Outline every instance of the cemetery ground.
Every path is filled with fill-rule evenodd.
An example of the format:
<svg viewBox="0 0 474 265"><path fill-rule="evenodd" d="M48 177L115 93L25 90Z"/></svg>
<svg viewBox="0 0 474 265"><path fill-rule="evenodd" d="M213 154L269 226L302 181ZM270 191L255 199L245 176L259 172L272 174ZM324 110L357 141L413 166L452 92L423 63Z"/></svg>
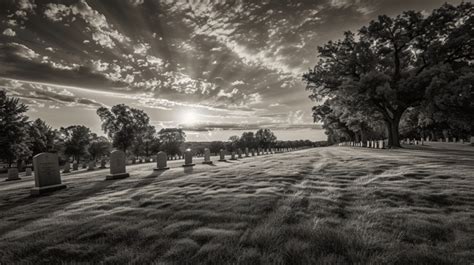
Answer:
<svg viewBox="0 0 474 265"><path fill-rule="evenodd" d="M126 179L105 181L108 170L63 174L63 182L69 187L41 197L29 197L30 188L34 186L33 177L22 177L21 181L0 182L0 264L24 263L45 264L90 262L150 264L434 264L472 264L474 257L474 147L456 144L429 143L429 146L390 150L381 150L351 147L327 147L220 162L213 156L214 165L202 165L198 159L194 168L181 168L182 161L169 161L170 170L154 172L155 163L127 166L130 177Z"/></svg>

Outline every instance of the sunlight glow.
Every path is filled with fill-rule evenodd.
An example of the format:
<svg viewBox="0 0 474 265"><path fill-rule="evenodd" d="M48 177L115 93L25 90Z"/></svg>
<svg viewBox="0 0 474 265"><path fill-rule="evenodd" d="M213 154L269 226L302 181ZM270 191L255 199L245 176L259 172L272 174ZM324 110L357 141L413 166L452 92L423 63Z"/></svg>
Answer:
<svg viewBox="0 0 474 265"><path fill-rule="evenodd" d="M183 111L180 115L180 122L186 125L190 125L194 124L198 122L198 116L199 116L196 110L190 109Z"/></svg>

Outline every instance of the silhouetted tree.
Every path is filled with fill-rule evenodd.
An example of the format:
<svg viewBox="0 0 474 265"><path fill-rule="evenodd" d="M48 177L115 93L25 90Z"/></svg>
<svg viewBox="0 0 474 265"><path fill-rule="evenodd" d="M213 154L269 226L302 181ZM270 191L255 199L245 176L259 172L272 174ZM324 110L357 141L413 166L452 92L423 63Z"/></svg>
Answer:
<svg viewBox="0 0 474 265"><path fill-rule="evenodd" d="M102 122L102 130L113 140L113 146L121 150L126 151L130 148L138 136L144 133L149 125L149 116L144 111L132 108L123 104L119 104L112 107L110 110L104 107L98 108L97 113Z"/></svg>
<svg viewBox="0 0 474 265"><path fill-rule="evenodd" d="M28 127L29 125L28 118L24 113L28 110L27 106L19 102L19 98L9 97L7 96L5 91L0 91L0 159L6 159L10 167L14 160L17 159L17 163L31 155L31 151L28 145Z"/></svg>
<svg viewBox="0 0 474 265"><path fill-rule="evenodd" d="M186 136L183 130L179 128L163 128L165 129L161 129L158 133L158 138L160 139L161 143L160 149L164 151L169 155L175 155L180 154L180 149L181 145L185 142Z"/></svg>
<svg viewBox="0 0 474 265"><path fill-rule="evenodd" d="M346 99L347 104L361 110L375 109L382 116L387 128L389 139L389 146L399 146L399 122L407 108L419 106L433 100L429 95L430 90L441 82L445 87L466 79L472 73L473 43L473 5L469 3L462 3L456 7L446 4L425 18L420 12L408 11L394 18L380 16L366 27L360 29L357 36L348 31L342 40L329 42L318 48L320 60L312 70L302 76L307 83L307 89L312 92L311 98L318 100L337 97ZM446 78L444 73L454 72ZM462 81L462 87L466 88L466 83Z"/></svg>
<svg viewBox="0 0 474 265"><path fill-rule="evenodd" d="M63 153L68 157L72 156L74 160L79 161L81 157L88 155L88 147L90 143L91 139L91 132L89 128L85 126L81 125L73 125L65 128L61 127L59 131L59 138L64 147Z"/></svg>
<svg viewBox="0 0 474 265"><path fill-rule="evenodd" d="M274 134L270 129L260 129L256 132L255 137L256 141L260 147L264 148L268 148L272 147L275 142L276 142L277 138Z"/></svg>

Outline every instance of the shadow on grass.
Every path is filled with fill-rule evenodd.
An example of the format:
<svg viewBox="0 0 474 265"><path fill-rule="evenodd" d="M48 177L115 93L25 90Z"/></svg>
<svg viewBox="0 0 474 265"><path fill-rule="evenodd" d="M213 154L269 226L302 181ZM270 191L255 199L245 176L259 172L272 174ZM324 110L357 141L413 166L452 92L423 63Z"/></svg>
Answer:
<svg viewBox="0 0 474 265"><path fill-rule="evenodd" d="M39 197L27 196L15 201L11 201L8 205L4 205L0 206L0 212L5 213L8 211L17 209L26 206L29 208L27 215L21 215L17 220L16 218L15 223L5 227L0 228L0 236L2 236L6 233L14 230L45 217L56 211L66 207L71 204L88 198L108 187L121 180L115 180L107 181L99 180L91 188L76 190L75 186L70 186L66 189L57 191L43 195ZM44 200L48 200L51 202L55 202L45 206L43 202ZM49 200L50 197L57 197L57 200ZM38 203L38 207L29 207L34 205ZM67 196L63 195L67 192Z"/></svg>

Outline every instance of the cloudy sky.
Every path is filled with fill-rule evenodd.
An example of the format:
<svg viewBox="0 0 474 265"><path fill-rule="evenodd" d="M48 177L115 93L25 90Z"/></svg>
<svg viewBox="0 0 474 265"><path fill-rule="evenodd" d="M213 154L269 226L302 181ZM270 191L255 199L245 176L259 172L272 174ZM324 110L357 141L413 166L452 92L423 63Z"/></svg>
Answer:
<svg viewBox="0 0 474 265"><path fill-rule="evenodd" d="M42 118L54 127L83 123L99 133L101 124L94 111L100 106L111 106L121 103L145 110L156 127L185 126L199 128L248 128L267 127L284 129L290 127L304 128L311 125L311 102L300 77L317 59L316 46L340 37L345 30L356 30L381 14L395 15L404 10L413 9L428 12L440 6L446 0L322 0L290 1L148 0L55 0L0 0L0 87L29 105L28 116Z"/></svg>

